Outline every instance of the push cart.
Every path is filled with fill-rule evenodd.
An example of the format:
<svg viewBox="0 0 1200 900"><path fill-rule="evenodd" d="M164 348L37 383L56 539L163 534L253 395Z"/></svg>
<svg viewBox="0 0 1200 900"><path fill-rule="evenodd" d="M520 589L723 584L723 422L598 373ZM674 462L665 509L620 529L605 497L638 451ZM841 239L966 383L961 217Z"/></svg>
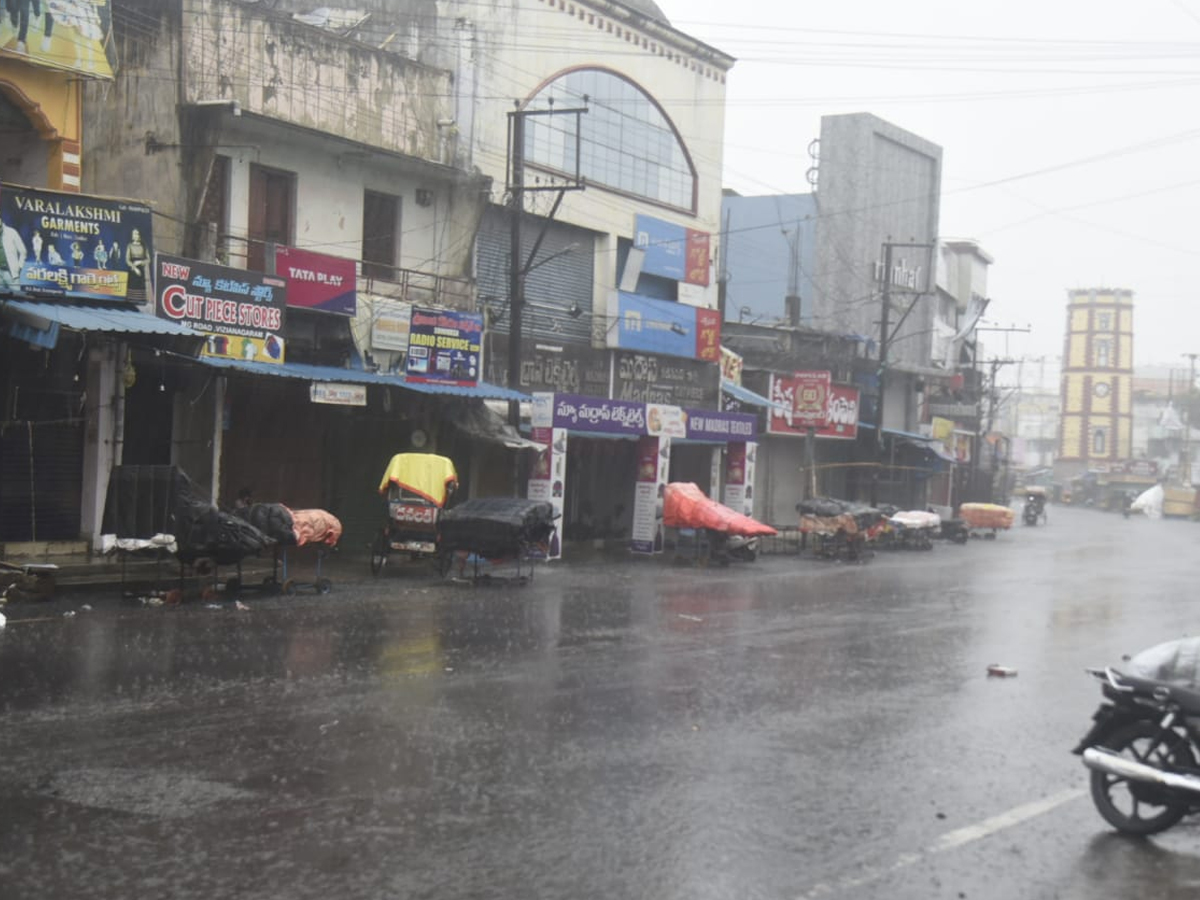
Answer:
<svg viewBox="0 0 1200 900"><path fill-rule="evenodd" d="M471 580L477 583L494 579L490 573L481 572L481 563L487 561L493 565L510 562L516 565L515 579L522 584L532 579L536 562L547 558L554 533L556 513L549 502L515 498L475 498L442 513L439 520L438 539L439 568L444 576L453 572L457 562L458 577L466 577L467 565L472 567Z"/></svg>

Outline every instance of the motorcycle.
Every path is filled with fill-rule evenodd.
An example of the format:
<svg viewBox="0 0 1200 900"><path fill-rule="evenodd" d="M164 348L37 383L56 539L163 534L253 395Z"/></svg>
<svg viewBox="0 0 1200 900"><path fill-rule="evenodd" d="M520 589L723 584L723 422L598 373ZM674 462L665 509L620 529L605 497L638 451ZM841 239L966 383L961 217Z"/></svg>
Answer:
<svg viewBox="0 0 1200 900"><path fill-rule="evenodd" d="M1074 749L1090 772L1090 788L1093 802L1101 816L1119 832L1146 837L1169 829L1186 816L1200 812L1200 638L1187 638L1160 644L1136 655L1120 670L1110 667L1085 670L1099 680L1105 700L1093 715L1093 726Z"/></svg>
<svg viewBox="0 0 1200 900"><path fill-rule="evenodd" d="M1045 508L1047 497L1045 489L1040 487L1029 487L1026 492L1025 504L1023 510L1023 521L1026 526L1035 526L1039 521L1047 519Z"/></svg>

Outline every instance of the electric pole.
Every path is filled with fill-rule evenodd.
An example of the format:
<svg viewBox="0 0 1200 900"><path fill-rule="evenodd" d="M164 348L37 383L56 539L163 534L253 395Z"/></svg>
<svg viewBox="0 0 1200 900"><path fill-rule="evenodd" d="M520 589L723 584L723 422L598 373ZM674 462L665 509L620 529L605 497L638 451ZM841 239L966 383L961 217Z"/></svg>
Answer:
<svg viewBox="0 0 1200 900"><path fill-rule="evenodd" d="M507 378L509 389L517 390L520 383L521 351L525 276L534 266L534 258L566 191L585 189L580 170L582 149L581 115L588 111L586 107L555 110L552 99L545 110L520 109L520 101L514 101L515 109L509 113L509 143L508 208L510 215L509 326ZM524 181L526 137L526 119L538 116L551 117L561 115L575 115L575 174L568 178L568 183L529 187ZM522 220L524 213L524 195L532 191L557 191L558 197L533 247L528 261L522 261ZM520 423L520 401L509 400L509 423L516 429ZM586 105L589 98L585 94L583 100Z"/></svg>

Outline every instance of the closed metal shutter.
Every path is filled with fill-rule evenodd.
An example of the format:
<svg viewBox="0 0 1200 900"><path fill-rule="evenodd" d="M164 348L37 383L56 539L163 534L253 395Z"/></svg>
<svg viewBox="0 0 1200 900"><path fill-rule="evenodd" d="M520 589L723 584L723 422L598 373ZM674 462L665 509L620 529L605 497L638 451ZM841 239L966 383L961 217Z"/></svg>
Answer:
<svg viewBox="0 0 1200 900"><path fill-rule="evenodd" d="M522 330L523 337L562 343L590 344L594 269L594 232L552 220L540 246L532 269L525 278L525 305ZM488 317L493 331L508 333L508 314L510 247L510 219L506 210L491 206L484 215L476 245L476 273L480 306L490 310ZM522 260L527 262L545 220L527 216L522 223ZM574 317L567 313L575 307L581 313Z"/></svg>
<svg viewBox="0 0 1200 900"><path fill-rule="evenodd" d="M80 537L84 427L82 422L22 422L6 423L0 431L0 542L74 540Z"/></svg>

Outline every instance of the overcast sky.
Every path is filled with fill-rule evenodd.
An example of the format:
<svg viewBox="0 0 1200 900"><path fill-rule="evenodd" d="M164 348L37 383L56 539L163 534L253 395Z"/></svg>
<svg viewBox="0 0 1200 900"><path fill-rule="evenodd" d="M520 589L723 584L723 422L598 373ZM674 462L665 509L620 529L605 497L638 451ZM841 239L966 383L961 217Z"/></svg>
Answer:
<svg viewBox="0 0 1200 900"><path fill-rule="evenodd" d="M990 327L1031 327L1031 333L985 333L990 355L1061 356L1067 291L1079 287L1121 287L1135 293L1135 363L1187 367L1181 354L1200 351L1200 227L1193 211L1200 203L1200 0L1010 0L1004 3L920 0L905 3L853 0L824 4L777 0L657 0L675 27L738 58L727 85L724 184L746 195L807 192L808 143L818 136L821 115L868 111L943 147L942 237L975 238L995 260L989 274Z"/></svg>

